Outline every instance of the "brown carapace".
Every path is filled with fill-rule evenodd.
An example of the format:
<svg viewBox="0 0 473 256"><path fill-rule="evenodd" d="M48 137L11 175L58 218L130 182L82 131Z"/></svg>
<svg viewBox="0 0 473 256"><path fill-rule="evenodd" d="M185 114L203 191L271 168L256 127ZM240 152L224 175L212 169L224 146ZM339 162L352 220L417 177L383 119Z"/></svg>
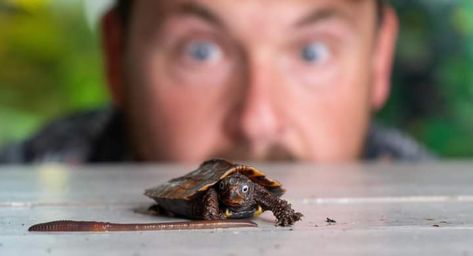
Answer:
<svg viewBox="0 0 473 256"><path fill-rule="evenodd" d="M267 177L260 171L250 166L235 164L219 159L212 159L201 164L199 168L183 176L171 180L157 187L145 191L145 195L155 200L158 204L154 208L161 212L194 219L213 220L248 218L257 215L266 210L272 211L277 220L276 224L280 226L289 226L300 220L303 215L293 210L288 202L280 198L284 191L280 183Z"/></svg>

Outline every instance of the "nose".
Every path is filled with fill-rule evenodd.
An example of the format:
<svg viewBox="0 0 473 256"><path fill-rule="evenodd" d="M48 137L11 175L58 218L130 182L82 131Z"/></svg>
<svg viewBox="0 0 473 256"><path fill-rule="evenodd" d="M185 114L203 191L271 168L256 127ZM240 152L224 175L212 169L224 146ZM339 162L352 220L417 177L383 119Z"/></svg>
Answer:
<svg viewBox="0 0 473 256"><path fill-rule="evenodd" d="M234 190L233 189L230 193L230 197L228 197L232 200L235 200L240 199L240 196L238 192Z"/></svg>
<svg viewBox="0 0 473 256"><path fill-rule="evenodd" d="M247 71L243 72L244 78L241 85L243 93L235 112L236 120L232 125L235 125L237 132L239 138L245 141L252 147L261 147L270 144L280 133L282 129L281 117L277 108L282 102L277 102L276 98L278 87L277 76L273 71L271 65L263 62L248 65Z"/></svg>
<svg viewBox="0 0 473 256"><path fill-rule="evenodd" d="M237 206L242 204L243 199L241 195L237 192L233 190L230 190L225 198L225 204L229 205L230 206Z"/></svg>

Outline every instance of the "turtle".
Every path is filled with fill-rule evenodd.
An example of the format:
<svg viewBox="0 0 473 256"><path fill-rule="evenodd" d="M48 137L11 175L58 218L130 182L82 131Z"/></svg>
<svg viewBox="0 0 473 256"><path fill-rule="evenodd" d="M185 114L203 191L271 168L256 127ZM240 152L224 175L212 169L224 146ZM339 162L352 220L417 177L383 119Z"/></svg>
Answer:
<svg viewBox="0 0 473 256"><path fill-rule="evenodd" d="M193 219L214 220L247 218L257 216L267 210L272 211L277 220L276 226L289 226L300 220L304 216L299 212L295 212L287 201L280 198L285 191L280 182L269 178L262 172L255 168L245 165L232 163L223 159L212 159L204 162L195 170L183 176L172 179L165 183L156 187L145 190L145 195L155 200L157 204L152 207L159 212Z"/></svg>

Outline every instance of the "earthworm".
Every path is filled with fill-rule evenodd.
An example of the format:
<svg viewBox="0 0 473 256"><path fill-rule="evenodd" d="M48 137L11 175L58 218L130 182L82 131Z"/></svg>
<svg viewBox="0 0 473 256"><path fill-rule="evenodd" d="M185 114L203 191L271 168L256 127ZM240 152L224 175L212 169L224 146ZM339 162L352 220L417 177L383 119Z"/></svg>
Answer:
<svg viewBox="0 0 473 256"><path fill-rule="evenodd" d="M87 221L82 221L62 220L60 221L55 221L33 225L27 230L33 232L101 232L124 231L146 231L169 230L182 230L205 229L228 228L255 227L258 225L252 221L240 220L204 220L196 221L174 222L150 223L143 223L125 224L105 222Z"/></svg>

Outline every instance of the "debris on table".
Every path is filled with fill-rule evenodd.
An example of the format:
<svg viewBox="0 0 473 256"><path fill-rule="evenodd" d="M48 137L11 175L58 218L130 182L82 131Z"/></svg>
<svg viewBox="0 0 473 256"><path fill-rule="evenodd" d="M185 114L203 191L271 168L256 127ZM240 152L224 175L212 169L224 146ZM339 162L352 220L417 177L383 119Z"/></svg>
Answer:
<svg viewBox="0 0 473 256"><path fill-rule="evenodd" d="M335 220L327 217L326 220L326 222L330 225L334 224L337 222Z"/></svg>

